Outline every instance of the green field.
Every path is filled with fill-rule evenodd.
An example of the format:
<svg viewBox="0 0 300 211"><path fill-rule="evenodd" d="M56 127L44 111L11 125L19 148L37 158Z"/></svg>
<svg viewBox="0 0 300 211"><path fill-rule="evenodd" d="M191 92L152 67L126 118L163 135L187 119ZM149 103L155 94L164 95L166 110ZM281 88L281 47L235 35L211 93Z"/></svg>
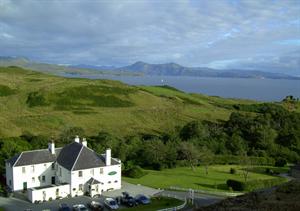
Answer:
<svg viewBox="0 0 300 211"><path fill-rule="evenodd" d="M127 211L150 211L167 208L175 207L180 205L184 203L183 201L174 198L160 197L161 198L156 197L151 199L151 204L147 205L139 205L136 207L122 209L122 210Z"/></svg>
<svg viewBox="0 0 300 211"><path fill-rule="evenodd" d="M17 67L0 67L0 137L18 136L25 132L30 132L36 135L41 134L51 136L55 136L65 129L71 127L80 127L84 129L87 135L92 135L96 134L100 131L106 131L121 136L142 133L157 133L171 130L176 126L180 126L189 121L194 120L209 120L214 121L223 120L227 120L233 110L232 105L237 104L245 104L256 103L253 101L225 99L217 97L213 97L197 94L189 94L167 87L144 87L130 86L117 81L103 80L75 79L60 77L22 69Z"/></svg>
<svg viewBox="0 0 300 211"><path fill-rule="evenodd" d="M204 167L197 167L194 171L187 167L180 167L172 169L167 169L160 171L149 170L145 170L148 174L138 179L123 177L124 180L130 183L136 184L140 184L156 188L161 188L166 189L172 186L183 188L188 188L204 190L211 191L229 191L225 182L229 179L233 179L243 181L242 167L235 165L214 165L209 168L208 175L206 175ZM249 174L248 181L273 179L278 177L265 174L265 169L268 168L278 172L288 172L288 167L281 168L261 166L257 166L252 169ZM230 174L230 168L234 168L238 170L236 174Z"/></svg>

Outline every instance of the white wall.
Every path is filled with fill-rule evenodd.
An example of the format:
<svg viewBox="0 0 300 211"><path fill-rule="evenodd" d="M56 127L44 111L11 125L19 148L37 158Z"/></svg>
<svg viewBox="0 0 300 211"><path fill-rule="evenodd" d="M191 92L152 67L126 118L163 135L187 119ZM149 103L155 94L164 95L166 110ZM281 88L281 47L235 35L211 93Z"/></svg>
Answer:
<svg viewBox="0 0 300 211"><path fill-rule="evenodd" d="M57 165L57 173L56 171L57 178L59 183L67 183L71 184L71 175L70 171L63 167L58 164ZM61 175L60 173L61 170Z"/></svg>
<svg viewBox="0 0 300 211"><path fill-rule="evenodd" d="M53 185L52 187L42 188L44 189L37 189L39 190L32 188L33 189L28 189L28 199L33 203L36 201L49 201L49 200L51 197L53 201L54 200L57 198L57 195L56 190L59 189L58 194L58 196L62 197L64 198L68 196L70 192L70 188L69 184L64 184L66 185L61 185L57 186ZM45 199L44 196L44 192L45 194Z"/></svg>
<svg viewBox="0 0 300 211"><path fill-rule="evenodd" d="M87 190L88 192L88 187L85 183L91 178L93 178L105 184L99 184L98 187L99 193L101 193L101 190L106 191L110 189L120 189L121 187L121 164L117 165L116 165L101 167L102 169L103 167L103 172L104 173L100 174L100 168L93 168L94 174L92 173L91 169L84 170L80 170L82 171L82 177L79 177L79 171L73 171L71 175L71 192L72 196L79 195L83 195ZM79 185L82 184L83 186L83 191L79 191ZM114 175L109 175L109 173L114 171L117 173Z"/></svg>
<svg viewBox="0 0 300 211"><path fill-rule="evenodd" d="M47 163L39 164L23 166L13 167L13 186L12 190L15 191L19 190L23 190L23 182L27 182L27 188L38 187L48 185L52 184L51 183L51 177L56 175L55 174L55 168L53 171L51 163ZM22 172L22 167L25 167L25 173ZM42 176L45 176L45 182L42 181ZM34 171L32 170L32 166L34 166ZM34 181L31 179L35 177ZM40 175L40 181L38 178Z"/></svg>

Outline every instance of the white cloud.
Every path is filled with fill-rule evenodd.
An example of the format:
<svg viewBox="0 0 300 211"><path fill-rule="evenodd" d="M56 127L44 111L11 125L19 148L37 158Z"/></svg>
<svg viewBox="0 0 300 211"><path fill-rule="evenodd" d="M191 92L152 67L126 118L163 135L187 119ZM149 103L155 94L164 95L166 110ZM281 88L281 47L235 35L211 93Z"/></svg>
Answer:
<svg viewBox="0 0 300 211"><path fill-rule="evenodd" d="M233 66L240 66L246 58L251 58L286 55L299 49L299 45L279 45L286 40L294 40L300 37L300 23L299 19L300 7L299 1L294 0L278 1L263 0L259 1L245 0L240 1L224 0L182 1L178 0L172 1L157 0L153 1L110 1L106 0L100 1L40 1L30 0L26 1L0 0L0 48L3 55L18 55L50 62L63 63L85 63L109 65L124 65L139 60L155 63L174 62L190 66L196 66L208 64L221 64L225 67L226 63L219 61L236 61L229 64ZM277 65L281 65L280 61Z"/></svg>

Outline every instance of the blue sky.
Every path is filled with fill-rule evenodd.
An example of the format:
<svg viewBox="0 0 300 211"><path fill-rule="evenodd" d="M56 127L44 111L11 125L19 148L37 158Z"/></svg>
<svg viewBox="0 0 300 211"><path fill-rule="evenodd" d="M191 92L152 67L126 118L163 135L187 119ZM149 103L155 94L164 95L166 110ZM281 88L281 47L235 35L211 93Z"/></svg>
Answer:
<svg viewBox="0 0 300 211"><path fill-rule="evenodd" d="M188 66L205 66L215 68L231 68L254 69L300 75L300 0L197 0L193 1L165 0L144 1L140 0L116 1L112 0L92 1L69 0L64 1L52 0L36 1L0 0L0 56L24 56L38 61L65 64L76 64L111 65L120 66L130 64L136 61L144 61L150 63L162 63L173 62Z"/></svg>

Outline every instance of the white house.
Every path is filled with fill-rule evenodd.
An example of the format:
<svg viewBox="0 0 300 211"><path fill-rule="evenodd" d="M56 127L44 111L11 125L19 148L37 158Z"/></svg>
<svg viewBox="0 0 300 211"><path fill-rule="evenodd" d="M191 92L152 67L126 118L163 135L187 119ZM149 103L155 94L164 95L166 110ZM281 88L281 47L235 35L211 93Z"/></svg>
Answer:
<svg viewBox="0 0 300 211"><path fill-rule="evenodd" d="M73 142L61 148L55 148L55 143L49 143L48 149L26 151L14 156L6 161L6 181L9 188L13 191L27 190L28 194L28 198L31 202L44 201L62 197L75 196L86 194L92 196L100 194L104 191L119 189L121 188L121 160L111 157L111 150L107 149L105 154L99 155L91 149L87 147L87 142L85 138L80 141L78 135Z"/></svg>

